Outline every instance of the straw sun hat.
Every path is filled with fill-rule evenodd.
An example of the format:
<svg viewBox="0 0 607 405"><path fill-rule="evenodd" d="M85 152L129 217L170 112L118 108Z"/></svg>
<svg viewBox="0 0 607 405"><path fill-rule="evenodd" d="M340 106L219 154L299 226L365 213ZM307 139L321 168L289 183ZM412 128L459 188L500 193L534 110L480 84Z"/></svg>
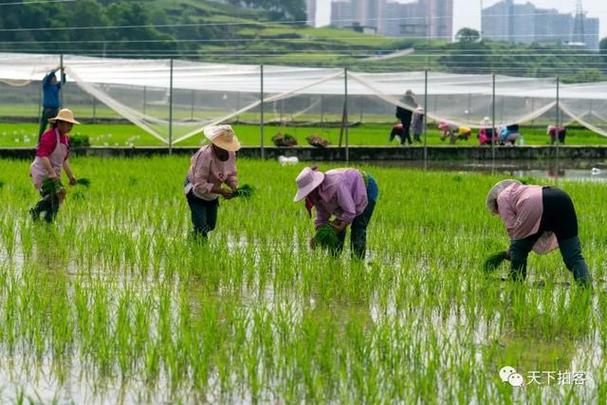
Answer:
<svg viewBox="0 0 607 405"><path fill-rule="evenodd" d="M69 109L65 108L60 110L56 117L50 118L47 120L51 123L55 123L57 121L62 121L74 124L80 124L80 122L79 122L74 119L74 115L72 111Z"/></svg>
<svg viewBox="0 0 607 405"><path fill-rule="evenodd" d="M219 148L232 152L239 150L241 146L239 141L230 125L219 125L217 126L209 126L205 127L203 131L206 138Z"/></svg>
<svg viewBox="0 0 607 405"><path fill-rule="evenodd" d="M494 185L491 189L487 195L486 200L486 204L487 208L491 213L496 214L498 213L497 204L498 195L508 187L513 184L523 184L519 181L514 179L507 179L499 182Z"/></svg>
<svg viewBox="0 0 607 405"><path fill-rule="evenodd" d="M294 198L294 202L298 202L304 199L311 192L322 183L325 177L324 173L321 172L309 167L305 167L296 178L297 192Z"/></svg>

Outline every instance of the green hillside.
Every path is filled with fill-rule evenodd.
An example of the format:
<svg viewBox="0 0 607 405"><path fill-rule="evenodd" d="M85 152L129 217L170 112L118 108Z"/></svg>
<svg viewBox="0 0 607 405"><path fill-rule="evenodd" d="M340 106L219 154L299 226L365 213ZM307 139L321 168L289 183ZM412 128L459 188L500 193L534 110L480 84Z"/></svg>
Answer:
<svg viewBox="0 0 607 405"><path fill-rule="evenodd" d="M481 41L478 32L470 30L457 42L385 37L342 29L308 27L294 17L276 17L276 10L267 11L241 7L205 0L150 0L138 2L121 0L79 0L73 3L55 2L24 2L18 6L4 6L0 15L0 50L19 52L71 53L95 56L145 58L176 58L231 63L256 64L278 64L321 67L347 67L354 70L378 72L389 71L427 70L460 73L493 73L517 76L561 76L564 81L575 82L605 80L607 56L556 44L519 45ZM288 1L272 3L274 8L284 6Z"/></svg>

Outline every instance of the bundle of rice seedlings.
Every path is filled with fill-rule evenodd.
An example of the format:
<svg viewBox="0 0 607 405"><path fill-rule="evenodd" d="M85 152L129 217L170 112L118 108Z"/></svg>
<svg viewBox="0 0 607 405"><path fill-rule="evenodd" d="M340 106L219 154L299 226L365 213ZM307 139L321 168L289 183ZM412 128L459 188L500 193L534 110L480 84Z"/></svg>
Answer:
<svg viewBox="0 0 607 405"><path fill-rule="evenodd" d="M241 185L243 186L238 187L235 193L236 198L237 197L250 198L253 194L255 192L255 188L252 186L248 184Z"/></svg>
<svg viewBox="0 0 607 405"><path fill-rule="evenodd" d="M293 146L298 145L298 143L297 139L293 136L289 134L286 134L278 133L272 137L272 140L275 145L279 147L289 147Z"/></svg>
<svg viewBox="0 0 607 405"><path fill-rule="evenodd" d="M316 245L322 248L327 250L333 254L337 254L339 242L338 237L334 229L330 224L326 224L319 227L316 231L314 238Z"/></svg>
<svg viewBox="0 0 607 405"><path fill-rule="evenodd" d="M496 253L495 253L486 258L483 267L484 271L488 273L493 271L497 269L501 265L503 261L507 260L508 256L508 251L501 251Z"/></svg>
<svg viewBox="0 0 607 405"><path fill-rule="evenodd" d="M80 178L75 182L79 185L83 185L81 186L89 187L91 182L90 181L88 178Z"/></svg>
<svg viewBox="0 0 607 405"><path fill-rule="evenodd" d="M63 184L59 181L55 181L49 178L46 179L42 181L41 191L42 195L55 195L59 193L63 188Z"/></svg>
<svg viewBox="0 0 607 405"><path fill-rule="evenodd" d="M309 135L306 139L310 145L320 148L325 148L330 144L329 141L316 134Z"/></svg>

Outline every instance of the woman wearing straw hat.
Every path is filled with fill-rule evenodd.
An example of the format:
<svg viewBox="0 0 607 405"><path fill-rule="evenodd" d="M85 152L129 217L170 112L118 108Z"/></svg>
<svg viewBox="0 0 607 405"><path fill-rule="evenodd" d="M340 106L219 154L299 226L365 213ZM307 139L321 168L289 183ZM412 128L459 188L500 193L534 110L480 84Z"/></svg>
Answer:
<svg viewBox="0 0 607 405"><path fill-rule="evenodd" d="M592 282L587 265L583 257L578 232L578 223L573 203L568 194L557 188L532 185L524 185L516 180L509 179L501 181L494 185L487 195L486 203L490 212L501 217L507 229L511 242L507 256L511 261L511 277L516 280L522 280L526 278L526 268L528 253L533 250L541 254L559 247L563 260L568 270L572 272L576 282L581 285L590 286Z"/></svg>
<svg viewBox="0 0 607 405"><path fill-rule="evenodd" d="M227 125L205 127L204 134L211 144L202 146L197 153L193 155L185 183L185 193L191 212L191 217L193 225L193 233L195 237L206 239L209 232L215 228L219 203L219 196L229 199L233 197L237 189L237 173L234 152L240 149L240 144L231 126ZM224 187L224 183L228 188Z"/></svg>
<svg viewBox="0 0 607 405"><path fill-rule="evenodd" d="M60 180L62 167L68 177L70 185L76 184L76 180L69 163L69 139L68 135L74 124L80 124L74 118L72 111L68 109L61 109L55 117L49 119L51 126L41 137L36 150L36 157L32 164L30 173L34 185L43 198L30 210L31 218L38 220L41 213L45 212L45 219L47 223L51 223L57 215L60 203L64 200L65 190L61 184Z"/></svg>
<svg viewBox="0 0 607 405"><path fill-rule="evenodd" d="M325 174L314 167L308 167L303 169L296 179L297 191L293 201L298 202L305 199L306 207L310 212L312 207L316 207L316 214L315 225L317 229L326 224L330 224L336 232L339 240L338 253L342 251L348 225L351 225L351 248L353 257L363 259L366 251L366 231L375 207L378 195L378 188L375 179L367 173L352 168L328 170ZM330 220L333 215L334 219Z"/></svg>

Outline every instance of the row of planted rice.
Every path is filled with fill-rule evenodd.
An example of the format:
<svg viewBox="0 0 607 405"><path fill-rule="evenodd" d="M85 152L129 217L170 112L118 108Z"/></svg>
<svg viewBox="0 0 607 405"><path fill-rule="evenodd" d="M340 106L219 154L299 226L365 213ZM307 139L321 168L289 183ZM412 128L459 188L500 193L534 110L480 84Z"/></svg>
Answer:
<svg viewBox="0 0 607 405"><path fill-rule="evenodd" d="M509 242L500 220L486 212L485 195L499 177L361 166L377 180L380 194L369 226L366 260L350 260L348 249L339 257L308 246L315 226L302 205L293 203L296 177L304 165L282 167L277 163L240 159L238 165L240 184L251 184L257 191L248 199L221 200L217 226L206 242L190 239L190 214L183 192L183 179L190 160L182 156L128 159L71 158L75 174L90 179L90 186L71 186L55 224L33 223L27 211L37 199L27 174L29 162L1 160L0 263L0 377L3 400L64 401L156 401L387 402L478 402L539 401L603 402L607 399L606 368L603 351L607 341L604 250L607 239L604 186L585 183L559 183L575 202L586 261L594 280L594 289L577 288L557 253L530 257L526 282L509 282L506 266L486 275L481 267L488 254L507 248ZM509 365L525 378L525 387L516 387L501 380L499 370Z"/></svg>

